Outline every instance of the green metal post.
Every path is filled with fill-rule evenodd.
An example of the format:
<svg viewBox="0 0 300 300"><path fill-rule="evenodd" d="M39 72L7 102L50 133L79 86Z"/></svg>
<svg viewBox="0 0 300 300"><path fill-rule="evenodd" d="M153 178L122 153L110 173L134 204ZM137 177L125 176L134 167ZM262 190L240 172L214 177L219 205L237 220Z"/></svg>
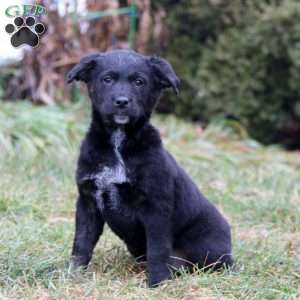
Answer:
<svg viewBox="0 0 300 300"><path fill-rule="evenodd" d="M72 21L75 25L80 19L84 19L89 21L94 20L100 19L104 17L120 15L128 15L129 19L128 43L129 47L129 48L133 48L134 44L135 37L136 31L136 20L138 16L138 11L137 6L135 2L135 0L133 0L130 6L116 9L110 9L103 11L94 11L88 12L86 16L82 18L79 19L77 14L76 13L72 14Z"/></svg>
<svg viewBox="0 0 300 300"><path fill-rule="evenodd" d="M137 7L135 3L135 1L133 1L130 7L131 8L131 12L129 18L129 25L128 42L129 48L133 48L134 44L134 40L136 32L136 25L137 11Z"/></svg>

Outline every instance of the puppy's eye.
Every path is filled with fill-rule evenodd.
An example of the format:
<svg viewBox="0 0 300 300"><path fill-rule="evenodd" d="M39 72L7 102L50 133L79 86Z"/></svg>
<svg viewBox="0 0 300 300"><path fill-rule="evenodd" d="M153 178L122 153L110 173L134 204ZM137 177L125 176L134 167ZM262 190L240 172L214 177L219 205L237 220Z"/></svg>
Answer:
<svg viewBox="0 0 300 300"><path fill-rule="evenodd" d="M144 85L144 80L141 78L137 78L134 80L134 84L137 86L141 86Z"/></svg>
<svg viewBox="0 0 300 300"><path fill-rule="evenodd" d="M115 80L111 77L113 76L108 75L106 77L105 75L102 79L103 83L108 84L110 84Z"/></svg>

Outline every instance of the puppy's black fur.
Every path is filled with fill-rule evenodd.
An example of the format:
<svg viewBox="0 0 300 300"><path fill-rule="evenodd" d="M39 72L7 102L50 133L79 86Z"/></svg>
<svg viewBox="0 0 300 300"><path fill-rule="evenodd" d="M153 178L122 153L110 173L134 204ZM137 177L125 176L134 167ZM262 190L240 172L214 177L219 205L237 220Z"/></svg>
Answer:
<svg viewBox="0 0 300 300"><path fill-rule="evenodd" d="M94 248L102 232L105 222L125 242L130 253L137 258L144 256L147 260L149 285L153 286L170 277L172 269L195 264L200 267L211 266L215 268L232 264L230 226L218 211L201 193L187 174L164 148L158 132L150 123L150 116L163 89L170 87L177 93L179 81L172 68L166 60L156 57L148 57L129 50L117 50L106 53L102 53L86 56L68 74L67 81L80 80L86 82L92 103L92 118L90 127L82 144L77 171L77 182L79 194L76 213L76 229L72 255L75 266L85 266L90 262Z"/></svg>

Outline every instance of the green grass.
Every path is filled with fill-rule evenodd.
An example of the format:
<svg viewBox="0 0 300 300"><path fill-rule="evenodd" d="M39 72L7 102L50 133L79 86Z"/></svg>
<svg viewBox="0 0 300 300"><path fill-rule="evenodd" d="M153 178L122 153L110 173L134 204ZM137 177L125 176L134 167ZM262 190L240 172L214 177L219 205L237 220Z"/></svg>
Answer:
<svg viewBox="0 0 300 300"><path fill-rule="evenodd" d="M171 299L271 299L300 299L300 153L288 153L276 147L265 148L247 138L246 134L236 126L213 124L203 132L199 126L179 121L172 117L156 117L154 121L161 131L165 145L191 175L202 190L219 208L226 216L232 225L235 265L234 269L215 273L204 273L200 271L192 275L185 274L155 289L147 289L145 270L133 261L120 240L107 228L96 248L92 262L87 272L70 272L67 267L74 231L74 215L76 192L74 173L79 144L88 123L88 113L82 104L68 108L48 107L32 107L27 103L11 104L1 104L0 111L0 299Z"/></svg>

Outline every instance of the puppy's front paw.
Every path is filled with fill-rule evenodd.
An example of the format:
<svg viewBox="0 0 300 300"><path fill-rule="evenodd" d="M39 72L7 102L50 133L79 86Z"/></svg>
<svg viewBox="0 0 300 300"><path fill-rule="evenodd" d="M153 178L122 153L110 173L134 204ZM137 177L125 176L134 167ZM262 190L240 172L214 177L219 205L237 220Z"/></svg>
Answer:
<svg viewBox="0 0 300 300"><path fill-rule="evenodd" d="M171 279L171 275L169 271L170 270L167 270L163 272L150 273L148 277L148 284L150 288L154 288L165 282L167 280Z"/></svg>
<svg viewBox="0 0 300 300"><path fill-rule="evenodd" d="M86 269L88 265L89 259L83 256L72 256L72 257L69 264L69 268L72 270L80 268Z"/></svg>

